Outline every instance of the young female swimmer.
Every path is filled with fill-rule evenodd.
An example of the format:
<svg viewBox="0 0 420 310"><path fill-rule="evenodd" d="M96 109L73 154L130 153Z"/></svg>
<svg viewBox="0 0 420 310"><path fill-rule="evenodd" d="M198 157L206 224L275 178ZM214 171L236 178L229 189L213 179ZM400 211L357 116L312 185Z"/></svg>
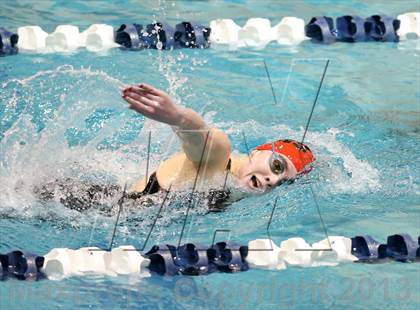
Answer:
<svg viewBox="0 0 420 310"><path fill-rule="evenodd" d="M265 192L285 182L291 182L310 170L309 166L315 159L310 149L305 145L293 140L280 140L258 146L249 156L232 153L230 142L226 134L220 130L210 126L193 110L177 106L167 93L146 84L124 88L121 96L129 104L129 108L149 118L172 126L181 141L183 151L162 162L148 179L139 180L124 196L134 202L133 207L153 205L148 195L171 189L181 193L190 190L195 179L204 180L207 188L196 192L207 201L208 211L220 211L226 208L229 204L242 198L243 192L231 193L229 187L220 190L223 177L229 174L234 177L234 184L251 192ZM34 193L42 200L59 200L62 204L71 209L82 211L95 207L101 207L104 198L121 197L122 188L117 185L101 185L68 178L55 180L34 188Z"/></svg>
<svg viewBox="0 0 420 310"><path fill-rule="evenodd" d="M301 175L309 171L308 167L315 159L309 147L299 142L292 140L280 140L258 146L250 155L232 155L230 141L225 133L218 129L210 126L193 110L176 105L169 95L163 91L143 83L137 86L126 87L122 92L122 98L129 104L129 108L151 119L170 125L181 140L183 152L174 156L162 162L148 180L141 180L134 185L132 191L141 195L155 193L161 189L167 190L171 185L171 189L182 188L183 183L193 180L200 168L199 177L210 178L217 174L229 172L235 177L240 185L252 191L264 192L287 181L292 181ZM199 162L203 157L202 164Z"/></svg>

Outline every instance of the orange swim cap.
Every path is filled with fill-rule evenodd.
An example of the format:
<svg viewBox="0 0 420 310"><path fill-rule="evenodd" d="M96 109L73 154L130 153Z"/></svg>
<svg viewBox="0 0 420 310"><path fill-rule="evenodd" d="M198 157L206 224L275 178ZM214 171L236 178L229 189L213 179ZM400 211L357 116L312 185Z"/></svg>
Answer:
<svg viewBox="0 0 420 310"><path fill-rule="evenodd" d="M293 140L287 139L282 140L277 140L274 144L274 149L276 153L281 154L289 158L295 167L298 173L305 172L304 168L315 160L315 158L312 152L308 146L300 142ZM272 150L272 143L267 143L256 147L256 150Z"/></svg>

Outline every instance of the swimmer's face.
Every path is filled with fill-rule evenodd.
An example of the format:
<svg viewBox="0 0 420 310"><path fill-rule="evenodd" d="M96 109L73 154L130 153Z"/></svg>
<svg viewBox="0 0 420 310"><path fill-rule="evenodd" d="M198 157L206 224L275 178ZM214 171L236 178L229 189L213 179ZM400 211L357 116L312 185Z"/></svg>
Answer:
<svg viewBox="0 0 420 310"><path fill-rule="evenodd" d="M239 172L239 180L242 185L250 189L262 192L269 190L275 187L283 180L295 178L297 173L295 168L290 160L282 154L278 155L284 169L275 169L277 165L273 165L273 161L272 152L267 150L258 151L256 150L250 154L250 160L242 166Z"/></svg>

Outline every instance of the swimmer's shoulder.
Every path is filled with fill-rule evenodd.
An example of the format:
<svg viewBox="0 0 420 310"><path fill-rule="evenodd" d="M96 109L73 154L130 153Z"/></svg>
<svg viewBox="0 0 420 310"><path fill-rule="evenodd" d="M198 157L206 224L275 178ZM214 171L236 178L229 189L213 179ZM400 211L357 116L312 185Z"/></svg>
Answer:
<svg viewBox="0 0 420 310"><path fill-rule="evenodd" d="M194 174L195 170L194 164L186 157L185 153L179 153L172 156L169 159L162 161L155 171L157 180L160 187L164 189L168 189L171 184L175 185L185 180L189 180L190 176ZM131 191L138 192L143 192L149 180L145 176L137 181L131 189Z"/></svg>
<svg viewBox="0 0 420 310"><path fill-rule="evenodd" d="M225 171L230 158L228 157L224 160L217 161L215 162L203 160L201 166L187 158L186 153L181 153L175 155L161 163L156 171L156 175L159 183L163 188L168 189L171 184L173 189L182 189L186 186L189 187L196 177L198 168L200 167L199 183L201 178L207 181L215 175Z"/></svg>
<svg viewBox="0 0 420 310"><path fill-rule="evenodd" d="M185 153L178 153L161 163L156 170L156 174L157 180L161 188L168 189L172 185L172 189L176 189L184 184L192 181L195 179L197 171L197 166L195 163L188 159ZM238 177L239 170L244 163L249 160L245 155L233 152L226 160L216 165L205 165L201 168L204 172L205 177L209 177L220 172L225 172L228 166L231 174ZM148 181L145 177L143 177L135 183L131 190L134 191L139 192L143 191Z"/></svg>

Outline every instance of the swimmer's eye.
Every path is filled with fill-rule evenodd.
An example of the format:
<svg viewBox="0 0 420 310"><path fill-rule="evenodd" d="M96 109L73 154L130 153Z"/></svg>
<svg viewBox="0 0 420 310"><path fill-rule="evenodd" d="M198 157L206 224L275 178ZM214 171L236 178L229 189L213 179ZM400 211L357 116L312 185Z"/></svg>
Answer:
<svg viewBox="0 0 420 310"><path fill-rule="evenodd" d="M275 174L281 174L284 172L285 172L287 166L287 162L281 157L274 153L273 153L270 158L270 167L271 171Z"/></svg>

